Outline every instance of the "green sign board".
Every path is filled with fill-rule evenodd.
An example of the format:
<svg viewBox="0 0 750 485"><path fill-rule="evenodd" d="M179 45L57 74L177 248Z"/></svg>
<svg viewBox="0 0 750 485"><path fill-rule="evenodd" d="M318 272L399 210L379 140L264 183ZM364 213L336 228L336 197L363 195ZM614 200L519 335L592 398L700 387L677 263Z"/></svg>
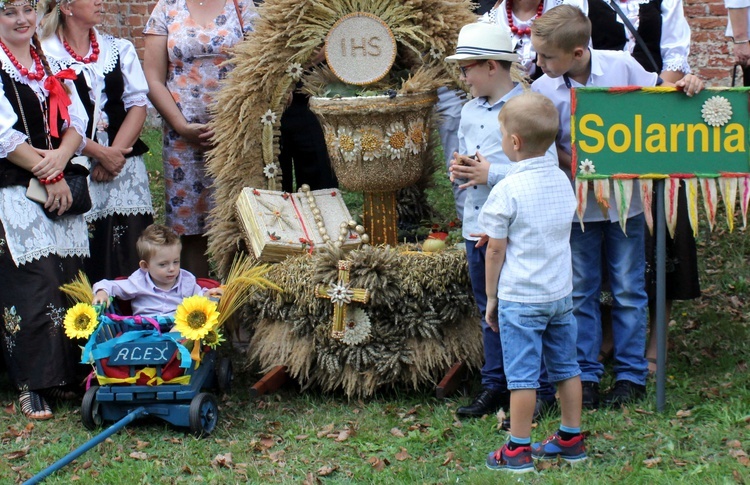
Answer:
<svg viewBox="0 0 750 485"><path fill-rule="evenodd" d="M578 88L573 91L571 125L573 156L577 177L582 175L580 168L583 161L588 166L589 172L601 176L624 174L642 175L651 174L693 174L731 172L750 173L749 102L750 88L706 89L692 98L672 88Z"/></svg>

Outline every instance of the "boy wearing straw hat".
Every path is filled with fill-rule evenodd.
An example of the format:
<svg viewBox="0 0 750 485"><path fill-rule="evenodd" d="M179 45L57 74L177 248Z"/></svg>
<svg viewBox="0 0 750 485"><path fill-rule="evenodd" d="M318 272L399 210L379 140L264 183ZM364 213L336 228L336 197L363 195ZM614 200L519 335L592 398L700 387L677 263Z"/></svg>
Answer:
<svg viewBox="0 0 750 485"><path fill-rule="evenodd" d="M468 86L473 99L463 106L458 132L459 151L454 154L450 169L452 181L461 180L460 188L467 190L463 214L463 236L466 240L467 259L473 291L481 316L485 362L482 369L482 390L468 406L459 407L456 414L463 417L478 417L494 413L502 407L508 409L510 398L503 363L503 351L498 333L489 327L484 318L486 307L485 282L485 247L475 247L482 233L478 224L478 216L493 186L503 179L511 164L503 150L498 114L507 101L523 93L525 89L518 63L518 55L513 51L510 31L504 26L479 22L466 25L460 31L455 55L447 57L447 61L458 63L462 78ZM541 389L535 416L554 401L554 390L548 384L546 389ZM557 154L549 147L553 157Z"/></svg>

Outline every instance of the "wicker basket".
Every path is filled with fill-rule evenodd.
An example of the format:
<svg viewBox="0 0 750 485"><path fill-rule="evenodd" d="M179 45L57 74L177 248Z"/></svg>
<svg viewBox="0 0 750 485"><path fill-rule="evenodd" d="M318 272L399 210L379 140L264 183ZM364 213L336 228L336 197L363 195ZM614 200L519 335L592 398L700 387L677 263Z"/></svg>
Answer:
<svg viewBox="0 0 750 485"><path fill-rule="evenodd" d="M422 154L427 147L432 111L437 98L434 92L393 96L378 96L337 98L310 98L310 108L319 118L324 129L326 141L333 168L340 184L348 190L368 192L390 192L412 185L419 179L422 173Z"/></svg>

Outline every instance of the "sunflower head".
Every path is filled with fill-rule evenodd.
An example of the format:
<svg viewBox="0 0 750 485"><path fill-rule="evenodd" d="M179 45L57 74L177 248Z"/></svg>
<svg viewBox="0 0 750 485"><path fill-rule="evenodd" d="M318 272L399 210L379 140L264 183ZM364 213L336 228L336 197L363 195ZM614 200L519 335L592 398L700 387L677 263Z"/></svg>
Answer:
<svg viewBox="0 0 750 485"><path fill-rule="evenodd" d="M213 349L216 349L219 345L225 341L221 332L216 329L211 329L203 338L203 344L207 345Z"/></svg>
<svg viewBox="0 0 750 485"><path fill-rule="evenodd" d="M85 303L78 303L67 311L65 316L64 323L65 334L70 338L88 338L93 332L98 324L98 316L96 310L92 305Z"/></svg>
<svg viewBox="0 0 750 485"><path fill-rule="evenodd" d="M175 325L174 329L178 331L187 339L196 340L202 339L211 330L216 326L219 314L216 303L203 296L191 296L183 300L176 310L175 319Z"/></svg>

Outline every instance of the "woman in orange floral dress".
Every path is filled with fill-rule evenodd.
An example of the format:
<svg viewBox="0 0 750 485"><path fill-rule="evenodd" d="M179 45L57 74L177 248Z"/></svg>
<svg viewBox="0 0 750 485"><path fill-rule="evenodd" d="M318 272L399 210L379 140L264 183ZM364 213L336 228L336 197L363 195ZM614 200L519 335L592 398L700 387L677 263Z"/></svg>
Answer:
<svg viewBox="0 0 750 485"><path fill-rule="evenodd" d="M183 238L183 267L198 276L208 276L208 261L206 255L206 218L213 204L212 181L206 173L205 152L210 146L213 133L207 125L214 95L231 67L221 64L229 58L228 50L243 38L245 32L251 31L257 14L252 0L170 0L159 0L152 13L145 29L145 46L144 69L149 88L149 98L163 118L163 163L164 167L166 224Z"/></svg>

